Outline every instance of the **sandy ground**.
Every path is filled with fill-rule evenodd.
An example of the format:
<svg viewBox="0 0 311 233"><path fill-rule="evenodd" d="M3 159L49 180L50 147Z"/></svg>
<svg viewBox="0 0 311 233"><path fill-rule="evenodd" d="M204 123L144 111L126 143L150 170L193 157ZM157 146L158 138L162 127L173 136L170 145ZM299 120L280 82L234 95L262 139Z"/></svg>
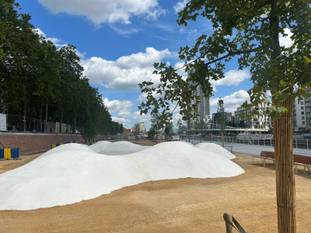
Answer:
<svg viewBox="0 0 311 233"><path fill-rule="evenodd" d="M29 162L35 158L39 156L39 154L37 154L33 155L21 156L20 159L16 160L4 160L0 161L0 173L2 173L13 169L23 165Z"/></svg>
<svg viewBox="0 0 311 233"><path fill-rule="evenodd" d="M104 195L98 198L71 205L31 211L0 211L0 231L5 233L50 232L77 233L120 233L126 232L149 233L153 232L162 233L185 233L193 232L198 233L203 232L212 233L225 232L224 223L222 217L223 213L227 212L235 216L248 233L271 233L276 232L275 179L275 173L271 166L263 169L260 160L240 154L236 160L247 172L238 177L215 179L185 179L165 181L151 182L121 189L109 195ZM297 215L298 233L311 233L311 176L306 176L302 174L296 176L297 194Z"/></svg>

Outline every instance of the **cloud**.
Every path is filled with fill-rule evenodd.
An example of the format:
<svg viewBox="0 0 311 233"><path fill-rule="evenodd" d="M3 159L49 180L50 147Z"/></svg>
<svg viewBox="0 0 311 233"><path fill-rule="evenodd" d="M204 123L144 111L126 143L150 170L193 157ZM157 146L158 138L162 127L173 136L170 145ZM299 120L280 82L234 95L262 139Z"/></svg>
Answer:
<svg viewBox="0 0 311 233"><path fill-rule="evenodd" d="M128 124L132 115L132 112L133 104L131 101L127 100L110 100L107 98L103 98L103 101L108 110L112 116L112 118L113 120L124 124Z"/></svg>
<svg viewBox="0 0 311 233"><path fill-rule="evenodd" d="M132 34L137 33L141 31L141 29L137 28L129 28L128 26L122 27L114 25L110 25L110 28L114 31L121 35L126 36Z"/></svg>
<svg viewBox="0 0 311 233"><path fill-rule="evenodd" d="M40 3L47 8L54 14L61 13L66 13L71 15L75 15L84 16L93 22L94 24L99 25L103 23L122 23L127 24L131 23L130 19L134 16L145 16L149 20L157 19L160 15L164 14L164 10L159 6L158 0L87 0L39 0Z"/></svg>
<svg viewBox="0 0 311 233"><path fill-rule="evenodd" d="M225 73L225 77L216 81L211 81L211 82L214 87L217 86L237 86L242 82L247 79L251 77L251 73L247 70L229 70L229 71Z"/></svg>
<svg viewBox="0 0 311 233"><path fill-rule="evenodd" d="M186 63L182 62L179 61L175 63L174 67L179 75L182 76L182 79L186 80L187 76L187 72L185 70L185 64Z"/></svg>
<svg viewBox="0 0 311 233"><path fill-rule="evenodd" d="M229 95L222 98L222 99L224 102L224 107L226 112L234 112L240 105L246 101L250 102L250 97L247 91L243 90L239 90L239 91L233 93ZM218 100L220 98L211 98L210 103L210 104L212 111L210 112L216 112Z"/></svg>
<svg viewBox="0 0 311 233"><path fill-rule="evenodd" d="M280 46L287 48L290 48L294 43L294 42L292 38L293 34L290 30L291 29L285 28L284 31L284 33L280 33L279 36Z"/></svg>
<svg viewBox="0 0 311 233"><path fill-rule="evenodd" d="M47 41L51 41L56 47L58 49L63 47L69 44L62 42L62 40L58 38L54 37L48 37L45 32L44 32L39 28L35 28L32 30ZM81 58L79 59L83 59L85 55L85 53L81 52L77 49L76 50L76 54Z"/></svg>
<svg viewBox="0 0 311 233"><path fill-rule="evenodd" d="M33 29L33 31L43 38L45 38L45 40L50 41L57 47L62 47L64 45L59 38L53 37L48 37L40 28L37 28Z"/></svg>
<svg viewBox="0 0 311 233"><path fill-rule="evenodd" d="M138 83L147 80L151 80L155 82L158 80L157 76L153 74L154 69L152 65L156 62L159 62L168 57L172 56L172 53L167 49L159 51L151 47L145 48L145 52L141 52L121 57L116 60L107 60L100 57L91 57L90 59L81 61L84 68L84 75L89 79L91 83L105 86L106 88L121 89L137 88Z"/></svg>
<svg viewBox="0 0 311 233"><path fill-rule="evenodd" d="M190 0L182 0L184 1L180 1L175 4L173 8L174 8L175 13L177 13L184 9L186 5L189 1Z"/></svg>

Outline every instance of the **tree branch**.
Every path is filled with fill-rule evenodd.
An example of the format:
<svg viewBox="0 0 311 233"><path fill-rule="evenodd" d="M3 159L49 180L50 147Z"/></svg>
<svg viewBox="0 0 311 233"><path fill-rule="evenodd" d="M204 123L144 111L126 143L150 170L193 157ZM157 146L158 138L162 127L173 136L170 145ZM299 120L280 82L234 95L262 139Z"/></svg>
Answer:
<svg viewBox="0 0 311 233"><path fill-rule="evenodd" d="M222 60L231 56L233 56L243 54L249 53L257 51L260 47L257 47L257 48L241 51L242 50L234 51L228 51L228 53L227 54L217 58L213 60L206 63L205 65L209 65ZM204 58L205 57L199 57L187 64L184 64L183 66L176 69L174 70L177 71L183 69L189 64L195 63L197 61Z"/></svg>

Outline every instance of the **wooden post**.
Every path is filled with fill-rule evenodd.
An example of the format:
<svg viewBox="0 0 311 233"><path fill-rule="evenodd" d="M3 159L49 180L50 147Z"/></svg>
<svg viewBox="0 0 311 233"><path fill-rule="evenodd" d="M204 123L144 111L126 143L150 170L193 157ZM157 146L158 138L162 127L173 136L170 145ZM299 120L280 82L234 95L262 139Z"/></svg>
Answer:
<svg viewBox="0 0 311 233"><path fill-rule="evenodd" d="M289 98L283 105L288 109L288 112L279 116L277 116L274 120L275 152L276 160L276 187L277 203L278 225L278 233L296 233L295 204L295 182L293 160L293 130L292 107L292 102Z"/></svg>
<svg viewBox="0 0 311 233"><path fill-rule="evenodd" d="M225 213L223 217L225 221L226 231L226 233L232 233L232 216L228 214Z"/></svg>

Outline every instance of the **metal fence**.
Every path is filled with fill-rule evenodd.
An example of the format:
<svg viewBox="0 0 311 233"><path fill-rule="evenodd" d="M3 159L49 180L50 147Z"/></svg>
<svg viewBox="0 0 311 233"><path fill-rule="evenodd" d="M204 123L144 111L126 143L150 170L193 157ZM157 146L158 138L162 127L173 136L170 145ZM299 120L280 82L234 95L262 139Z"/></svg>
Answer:
<svg viewBox="0 0 311 233"><path fill-rule="evenodd" d="M225 143L235 143L242 144L255 145L270 146L274 146L274 140L272 139L239 139L238 137L232 136L225 136L224 138ZM213 142L222 142L222 138L221 136L217 136L215 135L206 137L195 135L188 135L186 136L182 136L181 139L190 143L195 144L202 142L212 141ZM307 149L311 149L311 139L294 138L293 141L293 146L294 148Z"/></svg>

